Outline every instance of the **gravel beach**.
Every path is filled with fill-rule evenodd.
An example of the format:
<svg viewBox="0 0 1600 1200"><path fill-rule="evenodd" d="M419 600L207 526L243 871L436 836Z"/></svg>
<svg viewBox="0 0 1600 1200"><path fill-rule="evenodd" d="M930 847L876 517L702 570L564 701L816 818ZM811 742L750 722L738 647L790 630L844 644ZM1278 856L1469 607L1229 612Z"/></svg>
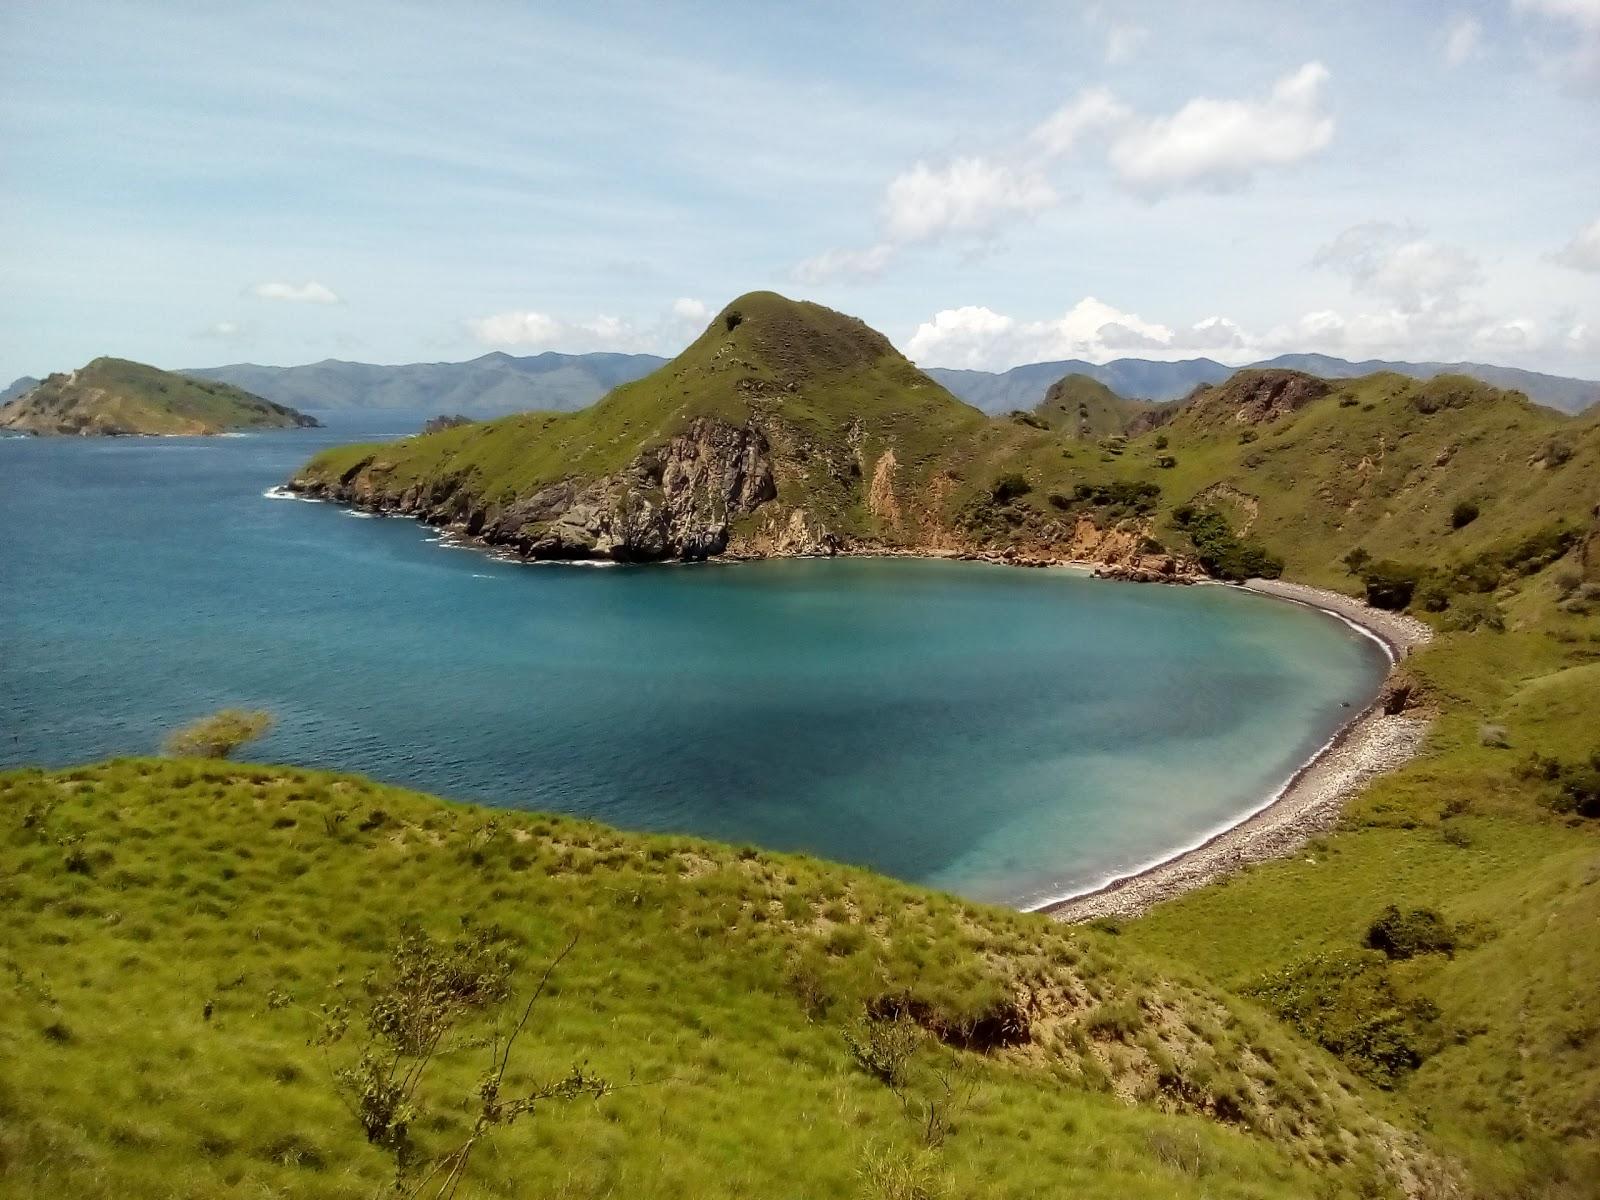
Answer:
<svg viewBox="0 0 1600 1200"><path fill-rule="evenodd" d="M1377 699L1299 771L1268 805L1203 843L1136 874L1117 879L1095 891L1043 906L1040 910L1063 922L1079 922L1105 917L1127 918L1139 915L1161 901L1202 886L1242 866L1290 854L1312 837L1335 827L1343 801L1379 775L1400 766L1419 750L1430 724L1426 718L1405 714L1386 714ZM1413 618L1374 609L1354 598L1298 584L1257 580L1245 585L1250 590L1322 609L1361 627L1381 639L1395 663L1432 638L1428 625Z"/></svg>

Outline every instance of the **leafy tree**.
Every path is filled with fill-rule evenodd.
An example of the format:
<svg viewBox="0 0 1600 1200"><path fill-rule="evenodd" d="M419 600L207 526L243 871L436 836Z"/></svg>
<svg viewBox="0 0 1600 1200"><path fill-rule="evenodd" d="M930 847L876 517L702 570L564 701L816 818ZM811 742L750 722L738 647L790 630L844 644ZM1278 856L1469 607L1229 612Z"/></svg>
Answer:
<svg viewBox="0 0 1600 1200"><path fill-rule="evenodd" d="M1033 488L1025 476L1018 472L1011 472L997 479L991 489L991 495L996 503L1006 504L1029 493Z"/></svg>
<svg viewBox="0 0 1600 1200"><path fill-rule="evenodd" d="M164 745L166 753L173 757L227 759L242 746L263 736L273 727L274 719L270 713L260 710L225 709L200 719L168 736Z"/></svg>

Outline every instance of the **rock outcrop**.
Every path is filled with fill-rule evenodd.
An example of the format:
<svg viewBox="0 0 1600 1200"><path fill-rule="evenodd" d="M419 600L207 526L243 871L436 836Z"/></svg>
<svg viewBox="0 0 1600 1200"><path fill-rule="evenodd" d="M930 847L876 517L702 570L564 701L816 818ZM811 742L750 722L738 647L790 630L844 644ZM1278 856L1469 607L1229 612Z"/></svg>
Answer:
<svg viewBox="0 0 1600 1200"><path fill-rule="evenodd" d="M590 481L562 480L503 507L474 505L455 479L411 486L392 500L384 481L390 467L373 455L331 482L299 477L288 485L293 491L384 512L417 517L429 524L453 527L487 545L506 548L530 559L604 558L619 561L699 560L722 553L728 546L732 521L776 497L772 460L766 438L757 430L702 418L661 445L643 450L625 470Z"/></svg>

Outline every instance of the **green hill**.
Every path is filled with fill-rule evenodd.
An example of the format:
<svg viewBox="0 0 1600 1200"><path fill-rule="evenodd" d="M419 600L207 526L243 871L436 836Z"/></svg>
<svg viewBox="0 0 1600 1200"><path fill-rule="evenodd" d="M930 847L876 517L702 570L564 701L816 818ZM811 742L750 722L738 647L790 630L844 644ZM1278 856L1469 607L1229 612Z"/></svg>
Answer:
<svg viewBox="0 0 1600 1200"><path fill-rule="evenodd" d="M8 928L0 986L0 1193L19 1196L341 1196L378 1194L395 1172L394 1141L363 1133L379 1097L361 1061L410 1035L407 1015L460 1011L409 1099L409 1161L426 1165L470 1136L482 1073L545 971L571 939L509 1064L504 1095L566 1077L574 1063L619 1087L608 1096L542 1104L517 1125L495 1128L471 1160L463 1195L730 1196L1211 1197L1401 1196L1417 1178L1448 1180L1454 1168L1388 1099L1258 1010L1101 932L969 904L843 867L672 837L628 835L582 821L456 805L337 774L224 764L125 760L87 769L0 775L0 870Z"/></svg>
<svg viewBox="0 0 1600 1200"><path fill-rule="evenodd" d="M1031 415L1052 428L1085 440L1095 440L1125 434L1137 419L1146 418L1160 407L1143 401L1126 399L1101 382L1083 374L1069 374L1051 385L1044 398L1032 411Z"/></svg>
<svg viewBox="0 0 1600 1200"><path fill-rule="evenodd" d="M141 364L113 358L98 358L79 370L51 375L42 383L0 407L0 429L43 435L204 435L236 430L308 427L320 424L313 418L222 383L195 380Z"/></svg>

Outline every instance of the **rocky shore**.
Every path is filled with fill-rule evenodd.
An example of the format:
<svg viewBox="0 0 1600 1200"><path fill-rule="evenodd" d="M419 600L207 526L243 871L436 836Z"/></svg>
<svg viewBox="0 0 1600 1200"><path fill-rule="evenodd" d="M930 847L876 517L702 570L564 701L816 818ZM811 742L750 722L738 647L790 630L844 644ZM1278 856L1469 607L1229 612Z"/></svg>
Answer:
<svg viewBox="0 0 1600 1200"><path fill-rule="evenodd" d="M1162 901L1203 886L1243 866L1292 854L1314 837L1336 826L1343 803L1380 775L1401 766L1420 750L1431 721L1417 705L1412 685L1397 668L1370 706L1353 719L1262 808L1202 843L1135 874L1120 878L1092 892L1043 906L1040 910L1063 922L1136 917ZM1363 628L1384 642L1395 664L1432 638L1428 625L1413 618L1374 609L1350 597L1300 584L1257 580L1246 585L1250 590L1325 610Z"/></svg>

